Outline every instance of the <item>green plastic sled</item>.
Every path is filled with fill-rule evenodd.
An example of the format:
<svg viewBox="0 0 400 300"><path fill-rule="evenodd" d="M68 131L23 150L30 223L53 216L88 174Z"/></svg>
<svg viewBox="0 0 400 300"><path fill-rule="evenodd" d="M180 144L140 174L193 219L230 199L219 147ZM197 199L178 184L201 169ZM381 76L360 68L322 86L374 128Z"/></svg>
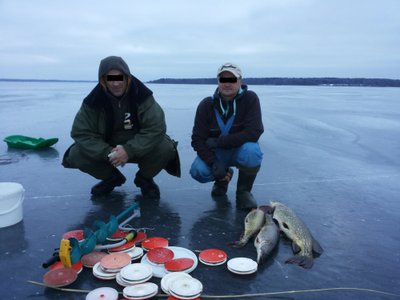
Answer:
<svg viewBox="0 0 400 300"><path fill-rule="evenodd" d="M8 147L14 148L25 149L38 149L52 146L53 145L58 142L58 138L52 138L46 139L39 137L41 138L34 138L26 136L20 135L13 135L6 137L3 141L7 143Z"/></svg>

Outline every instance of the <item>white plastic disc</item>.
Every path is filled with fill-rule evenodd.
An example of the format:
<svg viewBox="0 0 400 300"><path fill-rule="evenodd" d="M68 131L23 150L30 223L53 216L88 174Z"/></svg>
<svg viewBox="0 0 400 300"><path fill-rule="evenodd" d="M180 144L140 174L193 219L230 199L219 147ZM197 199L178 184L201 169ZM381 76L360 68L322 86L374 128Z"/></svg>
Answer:
<svg viewBox="0 0 400 300"><path fill-rule="evenodd" d="M119 295L117 290L114 289L110 287L103 287L95 289L88 293L85 299L88 300L117 300Z"/></svg>
<svg viewBox="0 0 400 300"><path fill-rule="evenodd" d="M123 293L124 297L126 297L130 299L137 299L135 300L150 298L157 294L158 290L158 286L154 283L148 282L147 283L143 283L126 287L123 289Z"/></svg>
<svg viewBox="0 0 400 300"><path fill-rule="evenodd" d="M258 263L253 260L249 258L243 257L236 257L238 258L233 258L228 261L227 264L228 269L232 272L238 274L249 274L253 273L257 271Z"/></svg>
<svg viewBox="0 0 400 300"><path fill-rule="evenodd" d="M161 288L165 293L169 295L170 293L170 286L173 281L177 279L182 277L187 278L192 278L192 276L187 273L183 272L172 272L174 273L169 273L162 277L161 282Z"/></svg>
<svg viewBox="0 0 400 300"><path fill-rule="evenodd" d="M152 275L152 269L150 266L140 263L134 263L122 268L120 273L122 278L127 281L133 281L133 282L142 280Z"/></svg>
<svg viewBox="0 0 400 300"><path fill-rule="evenodd" d="M180 297L188 298L192 297L194 298L198 296L202 291L203 287L202 283L198 280L194 278L189 278L182 277L175 279L169 286L170 293L175 296Z"/></svg>

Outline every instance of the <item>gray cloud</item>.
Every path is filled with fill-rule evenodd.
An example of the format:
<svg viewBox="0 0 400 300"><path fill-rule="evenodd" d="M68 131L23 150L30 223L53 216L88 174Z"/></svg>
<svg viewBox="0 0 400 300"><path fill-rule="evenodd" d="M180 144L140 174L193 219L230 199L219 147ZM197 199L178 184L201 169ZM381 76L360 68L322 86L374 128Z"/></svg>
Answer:
<svg viewBox="0 0 400 300"><path fill-rule="evenodd" d="M214 77L217 66L226 61L234 61L241 65L246 76L258 77L263 76L314 77L319 76L400 78L400 19L398 15L400 8L400 1L394 0L375 1L371 0L291 0L213 1L155 0L144 3L137 1L100 2L95 0L58 2L48 0L30 1L2 0L0 4L0 78L23 78L95 79L99 60L108 55L119 55L125 58L136 75L144 80L166 77Z"/></svg>

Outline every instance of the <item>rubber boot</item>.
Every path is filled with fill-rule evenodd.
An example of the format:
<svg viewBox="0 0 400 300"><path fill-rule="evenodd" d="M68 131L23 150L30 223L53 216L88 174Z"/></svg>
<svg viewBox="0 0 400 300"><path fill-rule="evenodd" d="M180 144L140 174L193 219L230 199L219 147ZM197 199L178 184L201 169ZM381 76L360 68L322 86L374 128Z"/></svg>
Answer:
<svg viewBox="0 0 400 300"><path fill-rule="evenodd" d="M249 173L242 170L240 170L239 173L237 184L236 196L236 200L237 208L239 209L246 210L250 210L254 208L257 208L257 203L251 192L257 173Z"/></svg>
<svg viewBox="0 0 400 300"><path fill-rule="evenodd" d="M228 186L229 183L226 181L215 181L213 186L212 189L211 193L212 197L220 197L225 196L227 192Z"/></svg>
<svg viewBox="0 0 400 300"><path fill-rule="evenodd" d="M153 178L147 179L149 178L145 178L138 172L134 180L135 185L139 187L141 191L143 198L152 199L160 199L160 191L158 185L154 182Z"/></svg>
<svg viewBox="0 0 400 300"><path fill-rule="evenodd" d="M112 191L113 191L115 187L120 186L125 183L126 179L124 175L117 169L115 168L111 177L107 179L103 180L92 187L91 192L91 194L95 196L99 196L108 194Z"/></svg>
<svg viewBox="0 0 400 300"><path fill-rule="evenodd" d="M215 181L211 192L212 197L222 197L226 195L228 188L229 182L231 181ZM230 177L231 179L232 177L234 172L232 168L229 168L227 172L229 173Z"/></svg>

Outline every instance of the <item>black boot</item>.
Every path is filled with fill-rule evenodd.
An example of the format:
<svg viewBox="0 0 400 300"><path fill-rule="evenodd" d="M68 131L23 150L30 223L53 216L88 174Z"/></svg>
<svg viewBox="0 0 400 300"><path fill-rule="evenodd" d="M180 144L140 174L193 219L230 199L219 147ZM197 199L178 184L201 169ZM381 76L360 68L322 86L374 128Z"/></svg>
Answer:
<svg viewBox="0 0 400 300"><path fill-rule="evenodd" d="M92 187L91 192L92 195L99 196L108 194L112 191L113 191L115 187L120 186L125 183L126 179L124 175L117 169L114 169L113 174L110 178L103 180L94 186Z"/></svg>
<svg viewBox="0 0 400 300"><path fill-rule="evenodd" d="M229 181L215 181L211 192L212 197L221 197L226 195L229 183ZM234 172L232 168L229 168L228 171L229 175L230 173L230 178L232 178Z"/></svg>
<svg viewBox="0 0 400 300"><path fill-rule="evenodd" d="M138 172L134 180L135 185L139 187L141 191L143 198L152 199L160 199L160 192L159 188L152 178L149 179L145 178Z"/></svg>
<svg viewBox="0 0 400 300"><path fill-rule="evenodd" d="M255 208L257 208L257 203L251 192L257 173L248 173L241 170L240 169L237 183L236 198L237 207L238 209L249 210Z"/></svg>
<svg viewBox="0 0 400 300"><path fill-rule="evenodd" d="M226 181L215 181L213 186L212 189L211 193L212 197L220 197L225 196L227 192L228 186L229 183Z"/></svg>

